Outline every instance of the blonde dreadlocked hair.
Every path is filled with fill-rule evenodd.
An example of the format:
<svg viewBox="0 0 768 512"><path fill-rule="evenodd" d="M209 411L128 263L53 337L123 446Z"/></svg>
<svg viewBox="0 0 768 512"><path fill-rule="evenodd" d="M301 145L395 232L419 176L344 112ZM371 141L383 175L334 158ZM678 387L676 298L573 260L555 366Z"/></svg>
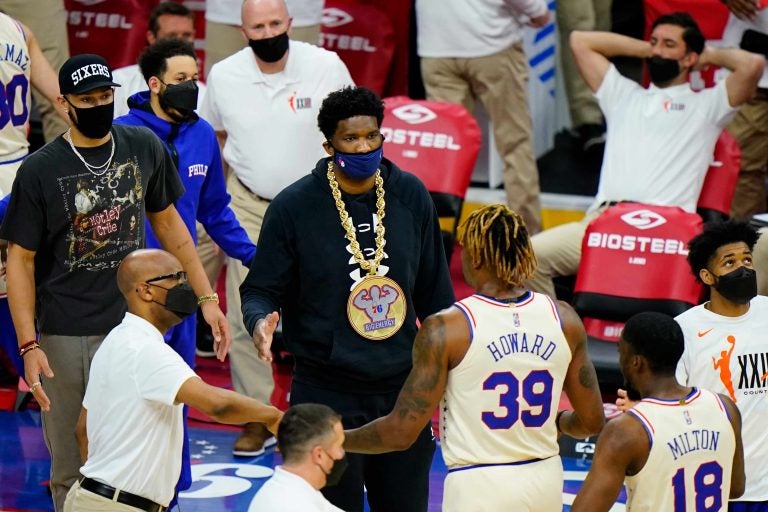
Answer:
<svg viewBox="0 0 768 512"><path fill-rule="evenodd" d="M484 207L471 213L465 221L459 226L457 236L460 243L475 265L483 265L494 270L498 278L510 285L520 285L534 273L537 263L523 218L505 205L497 204Z"/></svg>

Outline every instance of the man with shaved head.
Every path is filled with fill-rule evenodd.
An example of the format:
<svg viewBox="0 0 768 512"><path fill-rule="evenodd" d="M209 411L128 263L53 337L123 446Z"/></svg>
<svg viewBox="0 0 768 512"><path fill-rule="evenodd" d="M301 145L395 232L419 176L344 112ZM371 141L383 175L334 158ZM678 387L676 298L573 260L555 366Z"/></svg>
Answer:
<svg viewBox="0 0 768 512"><path fill-rule="evenodd" d="M122 511L128 506L150 511L162 511L171 501L180 472L183 424L182 405L187 403L222 423L258 422L274 434L283 414L277 409L231 391L211 386L202 381L177 353L164 342L163 333L197 311L197 299L178 260L171 254L156 248L133 251L122 261L117 273L118 287L129 305L123 321L108 334L92 361L89 380L76 431L84 464L80 471L83 477L70 488L64 508L67 512L81 510Z"/></svg>
<svg viewBox="0 0 768 512"><path fill-rule="evenodd" d="M212 125L223 144L223 156L231 169L226 186L232 197L231 208L252 241L258 240L264 214L271 200L287 186L308 173L325 154L322 147L323 137L315 124L320 104L328 94L352 83L348 70L336 54L307 43L291 40L288 35L292 22L284 0L244 0L242 7L242 28L249 45L213 66L208 76L208 91L198 114ZM273 386L270 366L259 360L240 316L241 302L238 290L249 270L237 259L229 258L227 265L226 296L233 341L230 361L234 388L239 392L264 401L270 397ZM239 456L253 456L263 453L264 445L270 436L259 424L246 425L242 436L236 441L233 452Z"/></svg>

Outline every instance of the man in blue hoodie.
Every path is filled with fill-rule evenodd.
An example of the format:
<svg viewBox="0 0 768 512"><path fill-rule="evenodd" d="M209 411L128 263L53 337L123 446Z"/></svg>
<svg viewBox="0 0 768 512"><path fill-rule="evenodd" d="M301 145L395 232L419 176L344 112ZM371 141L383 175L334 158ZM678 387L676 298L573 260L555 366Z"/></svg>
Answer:
<svg viewBox="0 0 768 512"><path fill-rule="evenodd" d="M198 67L192 44L179 40L167 39L148 47L140 57L139 66L150 90L134 94L128 99L129 113L115 120L116 124L143 126L154 132L162 141L178 169L185 191L175 205L196 244L196 221L200 222L213 239L229 257L238 259L248 266L256 251L256 247L250 240L229 206L230 197L226 191L219 147L214 131L210 125L196 115ZM196 318L192 315L166 332L165 340L193 368L195 359ZM190 485L188 438L185 434L182 474L177 490L183 490ZM160 244L147 224L146 243L147 248L161 248Z"/></svg>

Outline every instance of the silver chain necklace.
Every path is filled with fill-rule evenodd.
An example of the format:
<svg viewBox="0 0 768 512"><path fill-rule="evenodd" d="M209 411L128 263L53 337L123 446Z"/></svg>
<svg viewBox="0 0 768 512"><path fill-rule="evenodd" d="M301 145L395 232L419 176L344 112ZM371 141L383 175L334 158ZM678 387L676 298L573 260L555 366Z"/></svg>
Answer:
<svg viewBox="0 0 768 512"><path fill-rule="evenodd" d="M90 165L78 151L72 141L71 132L71 127L65 134L65 138L68 142L72 150L79 159L91 173L97 176L101 176L108 170L113 158L115 151L115 145L114 136L111 136L111 151L108 159L103 165Z"/></svg>

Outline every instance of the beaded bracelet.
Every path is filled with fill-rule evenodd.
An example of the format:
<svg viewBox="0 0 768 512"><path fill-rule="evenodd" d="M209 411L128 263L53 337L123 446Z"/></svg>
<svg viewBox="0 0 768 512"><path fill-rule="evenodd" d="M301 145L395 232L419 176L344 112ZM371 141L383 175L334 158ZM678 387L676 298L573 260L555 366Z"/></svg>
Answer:
<svg viewBox="0 0 768 512"><path fill-rule="evenodd" d="M27 353L33 350L41 348L40 347L40 346L36 341L30 344L28 343L24 345L19 349L19 353L20 357L22 357Z"/></svg>
<svg viewBox="0 0 768 512"><path fill-rule="evenodd" d="M219 298L217 293L211 293L213 294L200 296L197 301L197 305L201 305L207 302L214 302L219 305Z"/></svg>
<svg viewBox="0 0 768 512"><path fill-rule="evenodd" d="M20 351L34 344L38 343L38 341L37 339L33 339L31 340L26 342L20 346L19 346L18 350Z"/></svg>

